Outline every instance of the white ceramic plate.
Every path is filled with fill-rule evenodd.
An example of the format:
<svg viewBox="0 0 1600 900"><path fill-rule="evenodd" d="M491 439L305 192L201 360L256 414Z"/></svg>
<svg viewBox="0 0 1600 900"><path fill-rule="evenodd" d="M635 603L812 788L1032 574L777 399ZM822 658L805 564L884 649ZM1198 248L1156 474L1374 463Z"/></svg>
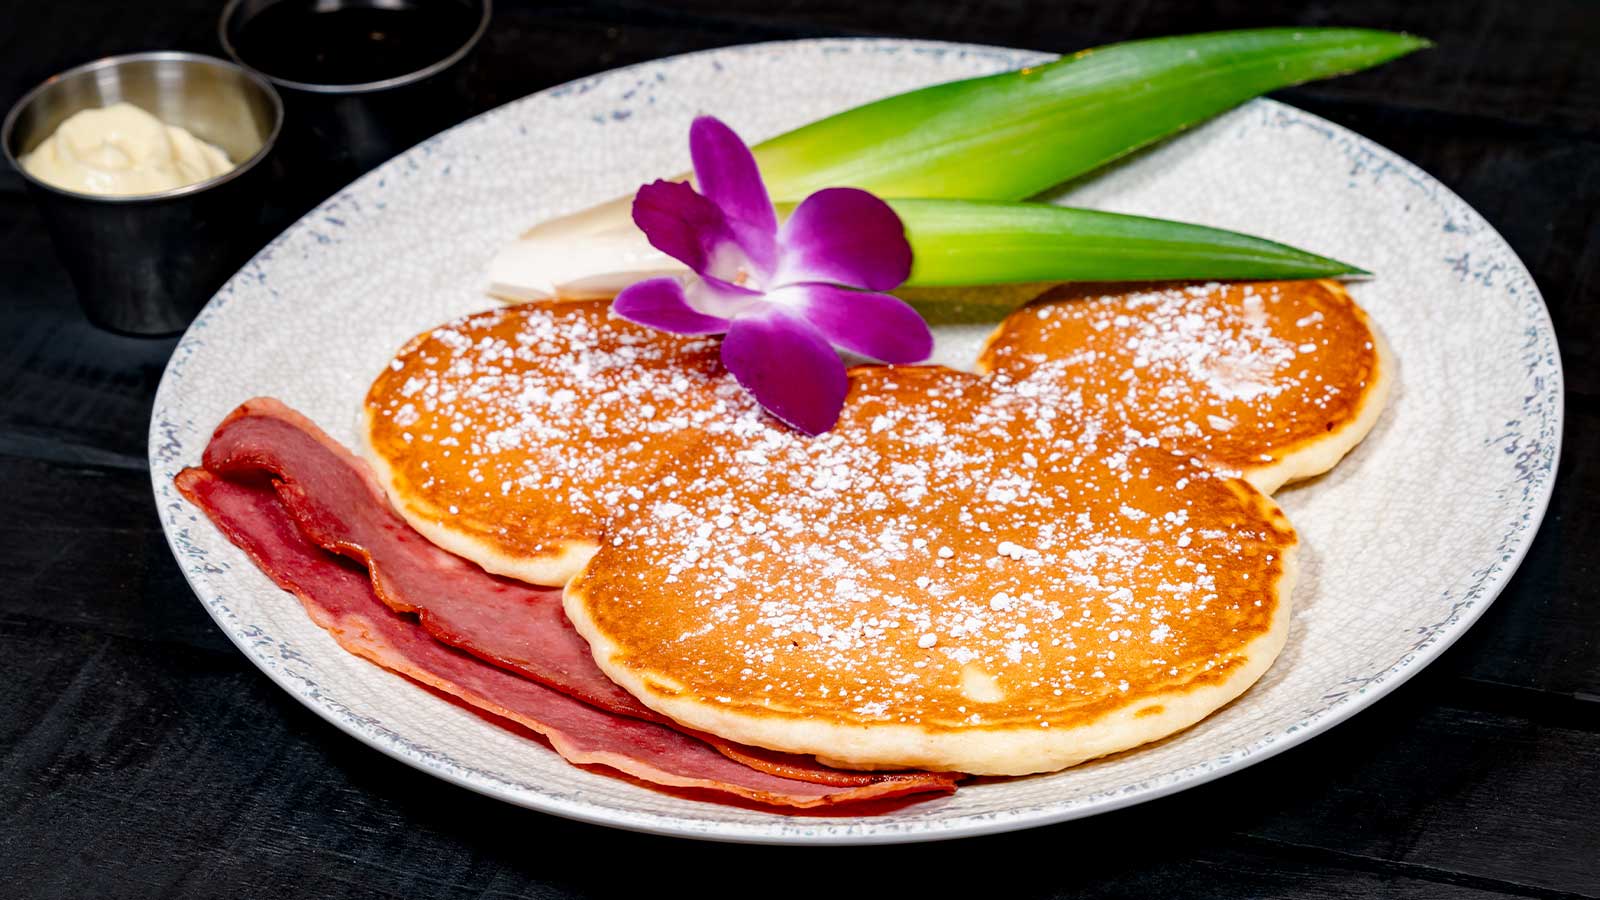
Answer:
<svg viewBox="0 0 1600 900"><path fill-rule="evenodd" d="M752 142L849 106L914 87L1042 62L1039 53L919 42L826 40L730 48L646 63L547 90L474 119L407 152L338 194L275 240L213 299L180 342L156 397L149 447L155 493L172 552L215 621L269 677L331 722L382 752L465 787L545 812L629 829L737 841L843 843L927 840L1016 829L1099 813L1193 786L1291 747L1344 719L1403 682L1455 640L1489 605L1524 555L1546 507L1557 463L1563 403L1559 356L1546 309L1526 269L1488 224L1451 192L1410 164L1358 135L1277 102L1257 101L1062 194L1072 204L1186 220L1266 236L1361 265L1377 274L1352 290L1387 335L1399 359L1398 389L1373 435L1330 475L1279 495L1302 536L1304 561L1287 648L1265 677L1237 701L1181 735L1135 752L1047 776L979 785L881 817L799 818L678 799L570 766L545 747L502 730L345 652L176 493L171 477L197 460L214 425L238 402L255 395L277 395L349 443L366 384L408 337L448 318L493 305L482 292L486 264L496 248L531 223L626 193L647 179L687 169L686 129L693 114L714 112Z"/></svg>

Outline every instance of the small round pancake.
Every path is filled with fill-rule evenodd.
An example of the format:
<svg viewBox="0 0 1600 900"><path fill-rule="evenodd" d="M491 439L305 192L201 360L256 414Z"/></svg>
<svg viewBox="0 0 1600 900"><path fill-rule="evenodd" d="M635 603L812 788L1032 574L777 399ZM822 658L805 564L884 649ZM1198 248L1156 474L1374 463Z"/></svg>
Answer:
<svg viewBox="0 0 1600 900"><path fill-rule="evenodd" d="M1050 771L1162 737L1194 723L1244 690L1266 670L1286 639L1296 537L1280 510L1260 491L1119 427L1103 427L1078 398L1047 383L971 375L935 367L855 369L845 412L833 431L809 440L776 426L708 442L651 485L633 513L616 521L601 549L566 589L565 608L606 674L649 706L679 722L737 742L815 756L847 768L909 767L1005 776Z"/></svg>
<svg viewBox="0 0 1600 900"><path fill-rule="evenodd" d="M756 413L756 408L721 367L715 338L681 338L636 326L609 316L609 301L531 304L489 311L452 321L412 339L371 386L364 405L362 428L368 456L399 512L430 540L495 572L538 584L562 585L587 562L612 515L631 508L662 466L688 453L706 427L718 431Z"/></svg>
<svg viewBox="0 0 1600 900"><path fill-rule="evenodd" d="M1220 470L1238 473L1264 492L1327 471L1365 436L1377 420L1388 392L1393 362L1382 339L1339 282L1323 280L1175 285L1071 285L1059 287L1007 317L991 337L979 361L980 370L1045 382L1098 408L1098 417L1125 423L1169 447L1193 453Z"/></svg>

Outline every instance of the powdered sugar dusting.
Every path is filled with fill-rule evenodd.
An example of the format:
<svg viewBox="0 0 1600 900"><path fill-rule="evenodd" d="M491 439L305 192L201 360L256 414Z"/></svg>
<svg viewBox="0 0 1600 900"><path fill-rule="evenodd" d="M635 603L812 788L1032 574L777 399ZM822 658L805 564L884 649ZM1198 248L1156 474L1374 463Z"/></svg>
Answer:
<svg viewBox="0 0 1600 900"><path fill-rule="evenodd" d="M1255 432L1262 424L1248 413L1309 383L1294 368L1307 335L1282 336L1281 295L1273 285L1219 302L1217 285L1137 293L1127 302L1047 303L1014 314L993 355L1041 345L1022 365L979 376L936 367L858 368L841 423L825 435L807 439L766 418L719 367L714 340L672 338L607 319L604 304L528 307L485 313L447 324L414 342L372 388L373 440L456 528L476 529L510 553L539 553L570 536L601 542L600 552L581 578L593 617L635 664L726 707L940 727L1067 725L1164 688L1213 678L1237 662L1237 648L1269 627L1275 607L1273 586L1293 534L1257 495L1213 473L1184 440ZM1178 408L1209 391L1200 431L1132 414L1146 401ZM1303 327L1326 329L1327 314Z"/></svg>
<svg viewBox="0 0 1600 900"><path fill-rule="evenodd" d="M1107 415L1141 429L1167 445L1188 449L1229 470L1243 470L1272 461L1300 443L1318 438L1354 417L1354 406L1370 380L1377 359L1369 327L1342 289L1330 282L1271 282L1236 284L1211 283L1106 292L1088 285L1058 288L1032 307L1033 315L1010 316L983 357L986 368L1048 382L1107 406Z"/></svg>
<svg viewBox="0 0 1600 900"><path fill-rule="evenodd" d="M368 396L372 446L389 465L403 494L425 507L447 512L453 527L476 532L507 553L540 553L567 539L597 539L612 513L635 510L652 475L703 430L722 431L758 414L757 409L719 366L715 339L672 337L609 318L605 302L523 306L477 314L446 323L411 342L375 382Z"/></svg>
<svg viewBox="0 0 1600 900"><path fill-rule="evenodd" d="M834 431L810 440L768 425L704 444L674 472L679 480L615 525L615 538L579 579L591 616L641 670L661 672L725 706L867 722L903 722L935 727L1066 723L1130 701L1128 688L1187 683L1228 665L1241 641L1266 629L1272 613L1272 583L1293 533L1266 515L1258 496L1124 427L1104 427L1092 406L1045 383L927 369L857 369L844 415ZM758 467L745 462L753 451L768 462Z"/></svg>

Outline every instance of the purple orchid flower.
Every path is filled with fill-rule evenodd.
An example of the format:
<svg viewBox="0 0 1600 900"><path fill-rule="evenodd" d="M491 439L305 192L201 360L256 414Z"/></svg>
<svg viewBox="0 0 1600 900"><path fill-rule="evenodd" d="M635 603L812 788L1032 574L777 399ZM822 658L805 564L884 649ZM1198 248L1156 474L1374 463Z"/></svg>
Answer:
<svg viewBox="0 0 1600 900"><path fill-rule="evenodd" d="M932 352L932 334L917 312L887 292L908 278L912 255L900 219L884 201L863 190L833 187L810 194L781 226L751 151L725 123L704 115L691 124L690 149L698 190L686 183L657 180L638 189L632 216L654 247L686 264L695 275L685 280L663 276L633 284L618 294L611 309L625 320L676 334L725 334L720 358L739 383L776 417L810 436L829 430L838 419L849 385L837 348L893 365L921 362Z"/></svg>

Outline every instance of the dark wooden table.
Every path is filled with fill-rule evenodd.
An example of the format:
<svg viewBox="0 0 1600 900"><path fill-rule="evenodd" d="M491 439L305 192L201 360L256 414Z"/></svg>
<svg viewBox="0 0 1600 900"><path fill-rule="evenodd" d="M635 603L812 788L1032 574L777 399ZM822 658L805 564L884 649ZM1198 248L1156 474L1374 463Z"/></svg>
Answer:
<svg viewBox="0 0 1600 900"><path fill-rule="evenodd" d="M677 5L636 0L541 4L501 2L489 35L462 75L458 119L565 80L631 62L719 45L829 35L901 35L1065 51L1133 37L1267 24L1366 25L1409 30L1435 38L1439 48L1367 74L1283 92L1284 99L1353 128L1417 162L1483 212L1530 266L1551 308L1567 368L1567 434L1554 503L1520 573L1471 633L1420 676L1333 732L1252 768L1184 794L1087 821L949 845L814 851L700 844L614 832L526 812L459 790L385 758L335 730L269 683L221 635L189 592L165 546L151 499L144 445L151 398L174 341L116 337L88 327L15 173L0 174L0 580L0 897L544 897L691 890L742 895L827 893L864 887L898 896L1600 897L1600 333L1600 6L1583 1L1404 5L1371 0L1265 8L1226 0L1111 3L974 0L941 6L898 0L705 0ZM148 3L0 2L0 103L54 72L101 54L163 47L213 52L219 0ZM318 198L287 192L267 214L279 228Z"/></svg>

